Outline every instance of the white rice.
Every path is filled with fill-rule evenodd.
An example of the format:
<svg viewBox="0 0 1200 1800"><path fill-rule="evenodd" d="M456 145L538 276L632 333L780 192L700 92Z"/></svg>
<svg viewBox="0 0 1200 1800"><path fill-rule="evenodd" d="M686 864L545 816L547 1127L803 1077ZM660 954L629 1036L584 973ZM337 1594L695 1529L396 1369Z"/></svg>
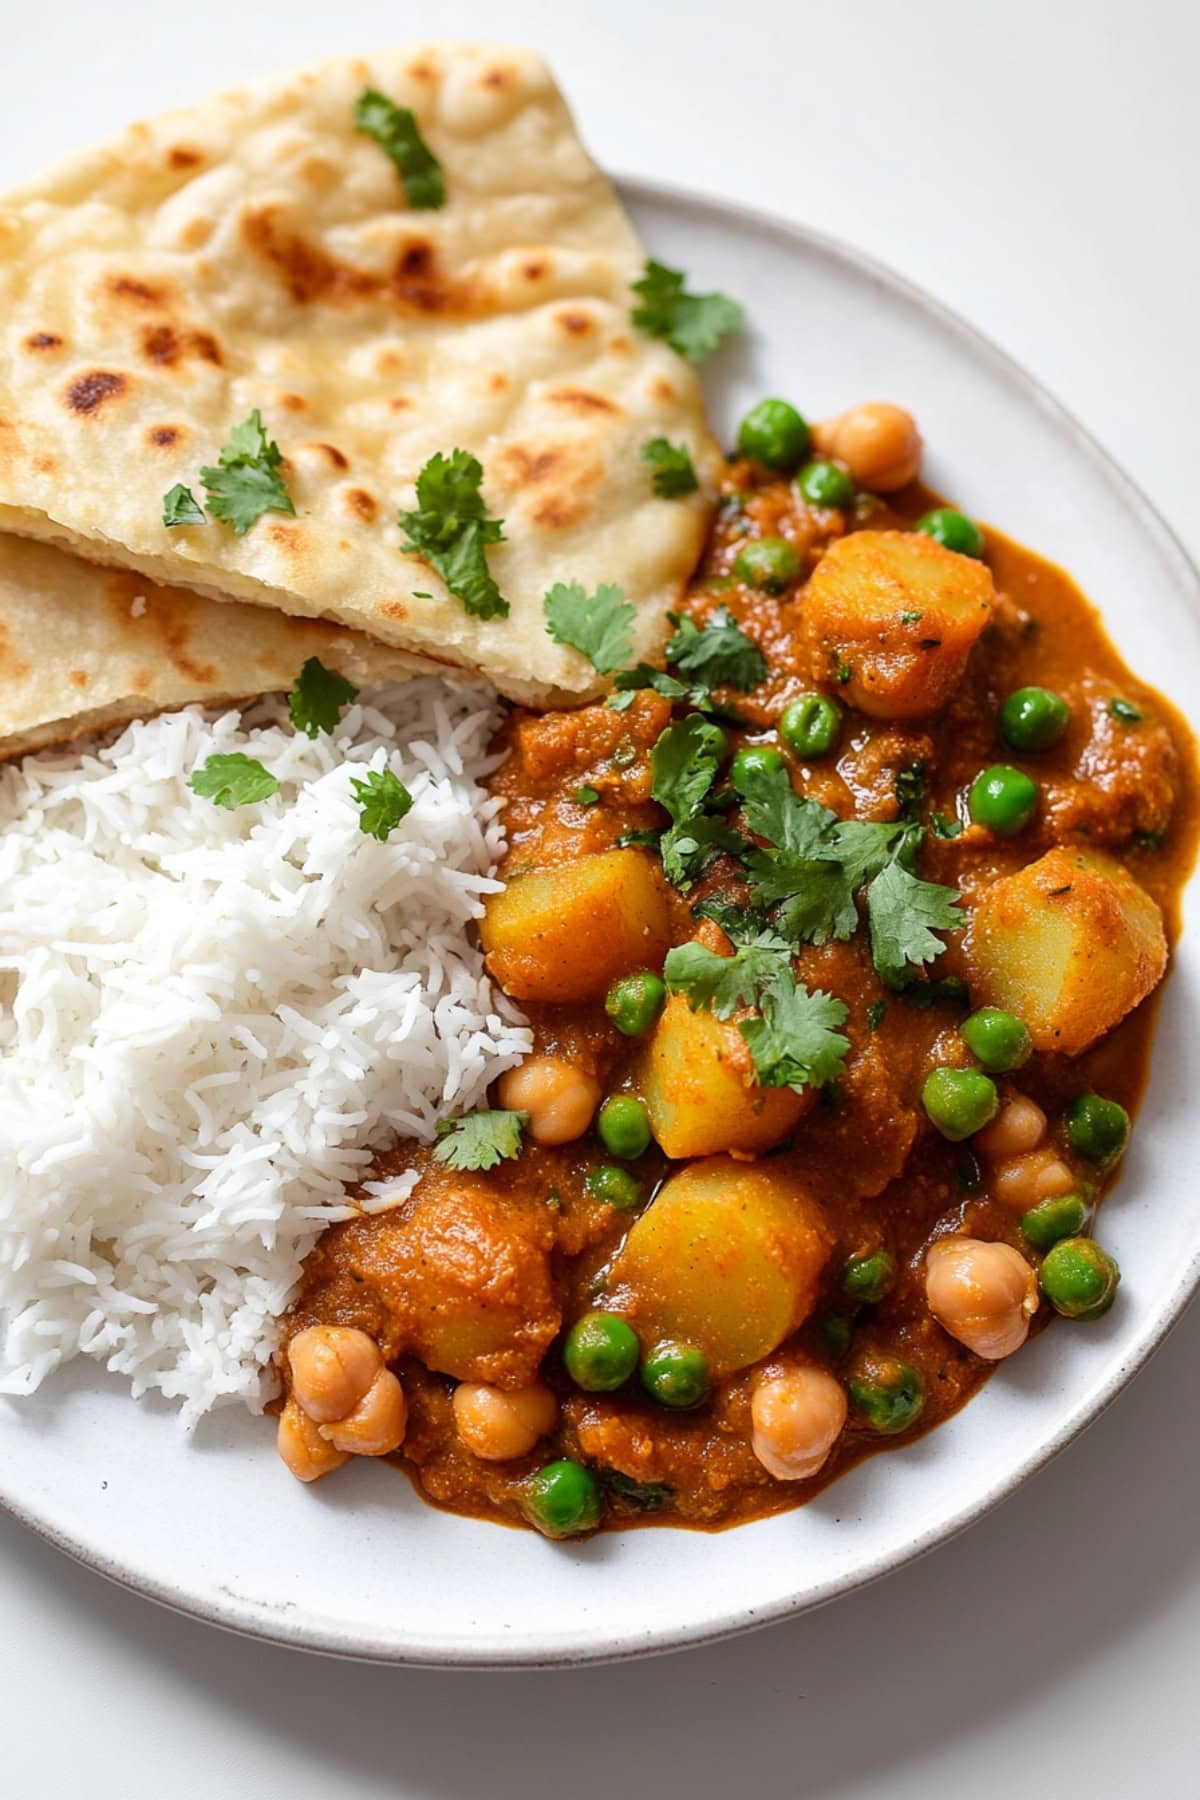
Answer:
<svg viewBox="0 0 1200 1800"><path fill-rule="evenodd" d="M504 843L497 803L482 789L498 704L486 691L424 679L363 694L333 737L296 734L278 698L210 721L198 708L131 725L110 748L35 755L0 775L0 1392L28 1395L62 1362L86 1354L127 1379L135 1396L155 1389L178 1404L187 1427L212 1405L237 1398L257 1411L274 1389L268 1361L303 1257L327 1222L349 1215L342 1186L362 1177L375 1151L405 1136L430 1139L437 1117L483 1104L486 1086L529 1048L519 1013L491 987L469 933ZM279 795L229 812L189 792L186 778L214 751L256 756L281 782ZM392 768L413 793L414 807L384 844L361 833L347 764ZM386 1211L412 1187L412 1175L372 1184L366 1208Z"/></svg>

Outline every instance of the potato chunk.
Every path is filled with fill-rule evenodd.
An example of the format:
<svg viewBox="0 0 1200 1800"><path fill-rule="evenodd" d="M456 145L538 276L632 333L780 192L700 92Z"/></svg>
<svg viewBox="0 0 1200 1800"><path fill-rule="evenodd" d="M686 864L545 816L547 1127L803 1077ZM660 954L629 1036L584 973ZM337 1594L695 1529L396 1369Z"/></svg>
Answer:
<svg viewBox="0 0 1200 1800"><path fill-rule="evenodd" d="M815 1090L799 1093L787 1088L763 1089L755 1083L750 1053L735 1024L719 1021L709 1012L693 1011L684 995L673 995L665 1006L643 1054L635 1080L648 1109L655 1138L669 1156L678 1159L709 1155L719 1151L758 1152L771 1147L786 1135L813 1102Z"/></svg>
<svg viewBox="0 0 1200 1800"><path fill-rule="evenodd" d="M1166 968L1167 948L1159 906L1120 864L1101 854L1056 847L1037 861L990 886L973 912L967 947L973 1004L996 1004L1024 1021L1038 1050L1077 1055L1115 1025L1154 988Z"/></svg>
<svg viewBox="0 0 1200 1800"><path fill-rule="evenodd" d="M601 996L616 977L639 968L659 967L669 945L669 896L661 876L644 851L621 849L582 857L553 868L515 876L501 893L490 898L480 930L490 972L508 994L521 999L563 1004Z"/></svg>
<svg viewBox="0 0 1200 1800"><path fill-rule="evenodd" d="M991 574L981 562L948 550L922 534L897 531L860 531L834 542L815 568L803 596L803 619L814 678L826 684L837 681L849 704L876 718L909 719L932 713L945 705L964 671L969 652L988 621L995 596Z"/></svg>
<svg viewBox="0 0 1200 1800"><path fill-rule="evenodd" d="M686 1341L706 1354L712 1374L721 1375L752 1364L770 1353L806 1317L815 1302L820 1274L829 1252L829 1240L815 1202L797 1184L795 1177L774 1167L741 1164L727 1157L713 1157L671 1178L630 1230L614 1267L615 1300L648 1346L668 1338Z"/></svg>

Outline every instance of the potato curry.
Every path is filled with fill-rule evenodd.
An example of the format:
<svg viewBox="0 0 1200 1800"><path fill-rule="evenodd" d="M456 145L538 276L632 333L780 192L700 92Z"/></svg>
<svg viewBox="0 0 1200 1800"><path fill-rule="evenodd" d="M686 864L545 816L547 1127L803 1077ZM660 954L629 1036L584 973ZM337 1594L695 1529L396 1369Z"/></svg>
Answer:
<svg viewBox="0 0 1200 1800"><path fill-rule="evenodd" d="M310 1481L358 1454L396 1454L436 1505L532 1526L553 1537L648 1522L720 1527L800 1504L869 1452L905 1442L951 1414L1048 1319L1095 1320L1114 1303L1120 1272L1091 1229L1119 1165L1147 1068L1154 1007L1195 842L1195 769L1188 730L1166 702L1130 675L1067 575L921 489L918 430L900 407L865 404L812 430L786 401L769 400L743 420L706 551L658 668L626 664L619 591L569 594L547 626L614 678L609 699L572 712L510 714L492 787L505 803L509 850L480 931L490 972L532 1023L533 1054L497 1082L492 1110L445 1124L434 1146L401 1145L380 1158L377 1173L420 1171L401 1206L329 1228L311 1255L285 1330L280 1450L295 1475ZM656 481L688 479L660 450Z"/></svg>

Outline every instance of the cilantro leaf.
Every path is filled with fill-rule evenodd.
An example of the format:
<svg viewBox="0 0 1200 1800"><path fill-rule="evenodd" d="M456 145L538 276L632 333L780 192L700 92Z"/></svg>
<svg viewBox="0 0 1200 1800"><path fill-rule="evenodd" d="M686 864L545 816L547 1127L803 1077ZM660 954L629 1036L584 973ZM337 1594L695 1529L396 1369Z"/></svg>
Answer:
<svg viewBox="0 0 1200 1800"><path fill-rule="evenodd" d="M788 947L782 938L764 931L738 947L732 956L720 956L694 940L669 950L664 965L664 979L669 992L685 994L693 1010L711 1010L718 1019L726 1020L739 1008L756 1004L761 990L776 972L781 954L787 955Z"/></svg>
<svg viewBox="0 0 1200 1800"><path fill-rule="evenodd" d="M667 1484L639 1481L614 1468L606 1468L599 1471L599 1480L613 1497L631 1507L644 1512L658 1512L674 1498L675 1490Z"/></svg>
<svg viewBox="0 0 1200 1800"><path fill-rule="evenodd" d="M958 890L919 879L899 861L892 861L872 881L866 895L873 961L884 984L893 989L903 986L912 966L924 965L940 954L946 946L934 932L958 929L962 924Z"/></svg>
<svg viewBox="0 0 1200 1800"><path fill-rule="evenodd" d="M162 522L167 527L189 524L205 523L205 515L189 488L178 482L164 495Z"/></svg>
<svg viewBox="0 0 1200 1800"><path fill-rule="evenodd" d="M489 518L480 490L484 471L476 456L457 448L448 456L437 452L422 468L416 484L418 509L398 514L398 522L409 534L401 549L425 559L471 615L484 619L507 616L510 604L502 597L486 563L485 546L503 541L502 520Z"/></svg>
<svg viewBox="0 0 1200 1800"><path fill-rule="evenodd" d="M663 806L677 823L689 821L700 811L714 782L726 745L725 735L719 727L693 713L665 728L651 751L652 797Z"/></svg>
<svg viewBox="0 0 1200 1800"><path fill-rule="evenodd" d="M687 703L694 709L734 726L740 725L743 721L733 709L717 702L709 688L702 685L691 686L672 675L642 661L630 669L623 670L614 677L614 687L617 691L609 697L607 704L612 710L625 711L632 703L633 691L650 688L675 703Z"/></svg>
<svg viewBox="0 0 1200 1800"><path fill-rule="evenodd" d="M848 1009L841 1000L820 990L812 992L796 981L789 964L780 962L761 998L761 1017L740 1021L738 1028L751 1053L760 1087L821 1087L842 1075L850 1042L838 1029L847 1019Z"/></svg>
<svg viewBox="0 0 1200 1800"><path fill-rule="evenodd" d="M400 176L409 205L416 210L439 209L445 202L445 187L442 167L421 134L414 114L410 109L397 106L377 90L365 89L354 105L354 122L356 131L370 135L394 164Z"/></svg>
<svg viewBox="0 0 1200 1800"><path fill-rule="evenodd" d="M724 338L741 324L742 310L737 303L721 293L691 294L686 291L684 274L654 260L649 260L640 279L631 284L641 303L632 311L632 323L644 334L666 340L680 354L690 361L700 361L713 352Z"/></svg>
<svg viewBox="0 0 1200 1800"><path fill-rule="evenodd" d="M513 1160L520 1155L522 1132L530 1117L527 1112L497 1110L480 1110L453 1120L443 1120L436 1125L438 1141L434 1150L435 1159L454 1170L463 1171L489 1170L504 1160Z"/></svg>
<svg viewBox="0 0 1200 1800"><path fill-rule="evenodd" d="M682 498L696 491L699 485L688 446L684 443L674 447L664 436L646 441L641 450L642 459L653 466L652 487L656 496L665 499Z"/></svg>
<svg viewBox="0 0 1200 1800"><path fill-rule="evenodd" d="M575 649L585 655L602 674L625 668L632 654L631 628L637 616L634 606L625 600L623 588L605 582L589 597L580 582L556 583L544 597L547 633L555 642Z"/></svg>
<svg viewBox="0 0 1200 1800"><path fill-rule="evenodd" d="M383 843L411 809L413 802L411 793L390 769L368 771L364 779L350 778L355 801L360 809L359 830Z"/></svg>
<svg viewBox="0 0 1200 1800"><path fill-rule="evenodd" d="M723 850L738 856L747 848L747 840L721 819L701 812L693 818L674 824L663 833L658 844L665 875L672 884L684 889L689 888L719 852Z"/></svg>
<svg viewBox="0 0 1200 1800"><path fill-rule="evenodd" d="M316 657L306 660L289 695L289 715L294 728L315 739L319 732L331 733L336 729L342 710L356 698L360 690L337 672L326 668Z"/></svg>
<svg viewBox="0 0 1200 1800"><path fill-rule="evenodd" d="M242 805L266 799L278 791L279 782L260 762L240 752L212 754L189 778L188 786L197 796L209 798L217 805L227 810L233 810Z"/></svg>
<svg viewBox="0 0 1200 1800"><path fill-rule="evenodd" d="M746 821L750 828L775 848L803 858L817 858L827 846L829 833L839 822L835 813L818 803L796 794L786 768L778 766L772 768L751 767L739 781L738 788Z"/></svg>
<svg viewBox="0 0 1200 1800"><path fill-rule="evenodd" d="M675 634L665 647L666 660L681 672L708 687L726 684L746 693L766 676L767 664L761 649L740 627L724 606L716 608L701 628L689 618L681 617Z"/></svg>
<svg viewBox="0 0 1200 1800"><path fill-rule="evenodd" d="M200 478L208 496L207 511L213 516L230 524L236 535L242 535L268 510L294 516L296 510L278 471L283 459L277 443L267 437L259 409L255 408L245 421L232 429L228 442L220 451L217 466L201 467Z"/></svg>

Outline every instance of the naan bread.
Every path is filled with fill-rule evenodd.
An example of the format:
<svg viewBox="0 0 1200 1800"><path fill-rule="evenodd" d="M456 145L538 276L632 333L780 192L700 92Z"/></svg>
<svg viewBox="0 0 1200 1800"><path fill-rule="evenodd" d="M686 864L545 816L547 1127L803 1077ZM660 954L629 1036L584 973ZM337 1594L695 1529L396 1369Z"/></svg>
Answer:
<svg viewBox="0 0 1200 1800"><path fill-rule="evenodd" d="M542 703L576 702L600 687L590 663L546 636L542 598L555 581L618 582L637 609L636 654L651 654L702 546L717 461L693 372L670 348L633 331L630 289L644 255L612 189L587 156L542 60L527 51L435 46L324 62L147 122L0 201L0 525L190 589L339 621L421 656L483 672L510 696ZM430 455L460 447L482 459L488 512L503 519L506 538L487 558L512 614L486 622L471 617L423 561L402 553L396 511L415 507L415 479ZM255 406L281 449L296 518L268 512L242 538L219 522L165 529L162 495L180 481L204 499L198 476ZM376 142L354 129L354 101L369 86L413 111L446 176L441 210L410 210L397 169ZM655 498L641 446L658 436L689 444L703 490L683 500Z"/></svg>
<svg viewBox="0 0 1200 1800"><path fill-rule="evenodd" d="M127 570L103 569L49 546L0 535L0 759L191 703L217 704L291 687L305 660L313 655L357 684L408 675L413 659L336 625L214 600L158 585Z"/></svg>

